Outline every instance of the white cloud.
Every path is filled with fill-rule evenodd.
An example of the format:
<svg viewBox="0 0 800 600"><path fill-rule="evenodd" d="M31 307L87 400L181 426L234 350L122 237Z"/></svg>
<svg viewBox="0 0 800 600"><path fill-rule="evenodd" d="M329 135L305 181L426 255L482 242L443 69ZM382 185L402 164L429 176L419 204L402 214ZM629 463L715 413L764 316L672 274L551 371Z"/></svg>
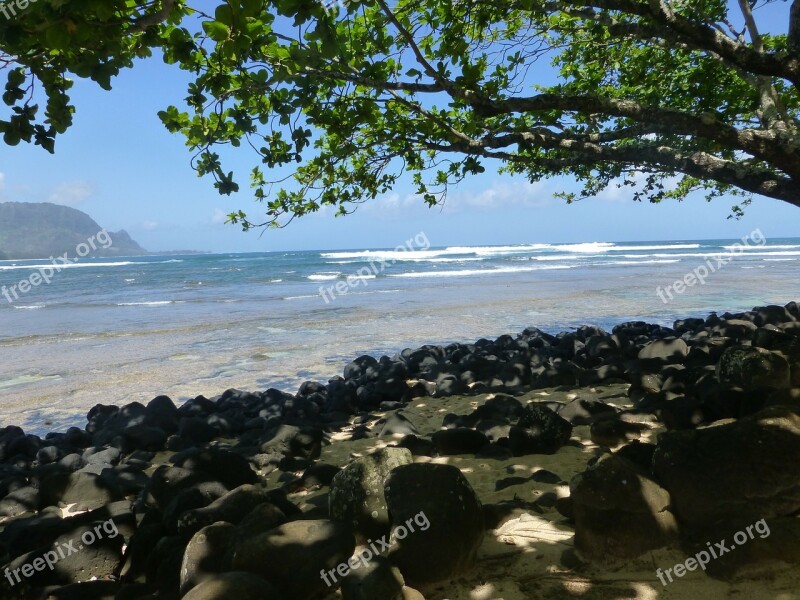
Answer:
<svg viewBox="0 0 800 600"><path fill-rule="evenodd" d="M365 206L384 211L406 211L420 206L424 206L424 202L420 196L412 194L407 195L403 197L396 193L392 192L383 197L378 198L375 202L369 203Z"/></svg>
<svg viewBox="0 0 800 600"><path fill-rule="evenodd" d="M553 201L552 190L548 182L536 182L532 183L520 180L504 182L497 182L490 187L479 191L461 191L450 194L445 202L445 210L459 211L464 210L491 211L511 207L540 208L550 205Z"/></svg>
<svg viewBox="0 0 800 600"><path fill-rule="evenodd" d="M632 199L634 188L627 186L618 186L618 182L612 182L604 189L597 194L596 198L599 200L612 203L617 203L626 202Z"/></svg>
<svg viewBox="0 0 800 600"><path fill-rule="evenodd" d="M94 194L94 188L88 181L81 180L70 182L66 182L59 184L49 196L47 201L52 203L57 204L75 207L81 204Z"/></svg>
<svg viewBox="0 0 800 600"><path fill-rule="evenodd" d="M221 208L216 208L211 218L211 224L224 224L227 218L227 214Z"/></svg>
<svg viewBox="0 0 800 600"><path fill-rule="evenodd" d="M158 229L160 225L158 222L154 221L147 220L142 223L141 226L145 231L152 231Z"/></svg>
<svg viewBox="0 0 800 600"><path fill-rule="evenodd" d="M518 207L538 208L553 204L552 190L546 182L531 183L521 180L505 182L497 182L490 187L481 190L451 189L443 205L433 208L450 213L466 211L492 211L513 206ZM407 216L410 211L428 209L421 196L414 194L402 196L393 192L366 204L358 209L369 212L395 216Z"/></svg>

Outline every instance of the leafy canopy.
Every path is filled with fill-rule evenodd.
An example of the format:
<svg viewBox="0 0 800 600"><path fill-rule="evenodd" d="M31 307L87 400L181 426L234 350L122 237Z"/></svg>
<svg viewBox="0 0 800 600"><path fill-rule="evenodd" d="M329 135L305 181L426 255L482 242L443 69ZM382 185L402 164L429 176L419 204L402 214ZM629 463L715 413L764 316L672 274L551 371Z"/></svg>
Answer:
<svg viewBox="0 0 800 600"><path fill-rule="evenodd" d="M580 194L562 194L568 202L593 195L610 184L630 185L636 200L682 199L694 190L703 189L709 199L725 194L742 197L732 214L737 215L756 193L800 206L800 1L768 0L452 0L343 0L330 10L316 0L227 0L210 11L182 0L39 0L13 21L0 22L0 64L8 69L4 100L13 113L0 123L6 144L34 141L52 152L55 137L71 124L68 75L91 78L106 89L119 70L160 48L165 61L193 74L184 106L171 106L158 114L169 131L184 134L198 174L211 176L221 194L239 191L239 175L225 169L220 153L226 145L253 153L256 164L249 176L256 198L264 204L265 216L251 220L243 210L229 215L244 226L278 225L329 205L343 214L391 189L402 174L410 174L422 199L430 205L443 201L450 186L490 166L534 180L567 174L583 184ZM767 4L777 4L786 15L786 32L767 32L759 29L759 14ZM41 84L47 104L43 117L38 110L36 84Z"/></svg>

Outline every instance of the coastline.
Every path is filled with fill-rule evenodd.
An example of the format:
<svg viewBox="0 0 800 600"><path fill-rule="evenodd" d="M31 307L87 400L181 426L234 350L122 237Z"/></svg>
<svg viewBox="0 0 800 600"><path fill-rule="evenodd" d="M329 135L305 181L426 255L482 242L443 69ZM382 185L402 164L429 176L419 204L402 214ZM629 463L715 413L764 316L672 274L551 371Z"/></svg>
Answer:
<svg viewBox="0 0 800 600"><path fill-rule="evenodd" d="M146 402L161 392L181 403L200 394L218 394L230 387L254 391L273 387L293 393L308 379L324 382L341 371L346 362L362 354L391 355L405 348L428 344L469 343L483 336L516 335L529 325L538 324L551 335L589 324L607 329L627 320L645 320L669 327L675 318L694 317L705 318L710 310L725 309L736 312L792 296L794 278L760 278L766 271L732 271L666 306L655 295L656 285L671 281L670 277L652 274L650 279L618 271L620 292L610 293L608 280L569 275L570 292L564 293L564 272L550 272L546 279L524 280L510 276L497 276L489 281L409 290L405 293L344 297L328 308L319 297L296 301L283 299L204 304L192 303L118 307L96 323L85 321L84 310L71 306L15 311L18 322L8 324L27 335L0 341L5 357L1 418L41 434L68 425L81 425L86 411L96 403ZM637 300L650 292L650 305ZM724 292L732 286L739 290L735 296ZM777 290L765 298L762 288Z"/></svg>
<svg viewBox="0 0 800 600"><path fill-rule="evenodd" d="M36 549L20 542L19 533L39 526L43 514L76 514L58 521L60 534L112 510L126 544L136 546L137 523L144 515L157 515L176 544L146 560L116 548L106 562L87 567L83 553L76 560L80 568L59 572L60 580L34 577L31 584L58 585L81 580L88 570L114 588L140 584L150 590L172 585L138 575L148 570L138 560L181 561L202 522L195 521L212 500L245 493L281 508L288 523L327 521L333 476L354 459L391 447L409 448L415 465L452 465L462 474L480 504L485 526L471 569L432 583L407 582L431 600L519 599L565 592L578 596L591 592L638 598L679 598L702 591L706 598L741 592L755 598L790 598L800 584L800 575L768 558L776 553L766 540L757 540L736 560L715 562L706 574L698 571L664 586L654 571L686 560L687 548L650 523L639 531L625 529L642 511L627 514L625 505L610 505L601 519L582 504L581 476L620 463L645 485L667 485L641 458L677 432L703 434L711 423L747 424L762 411L797 411L800 404L800 305L793 303L676 322L672 328L641 322L620 323L607 332L591 325L555 336L532 327L515 336L476 340L473 344L426 345L389 357L358 356L326 384L307 380L294 395L273 388L260 393L232 390L208 399L201 395L178 406L165 396L120 407L97 405L89 412L89 425L38 438L8 426L0 434L4 473L0 543L11 566L22 564L21 553ZM195 487L153 488L158 472L175 468L218 481L218 491L179 510L172 501ZM792 514L771 509L772 484L753 473L739 473L744 482L766 486L761 508L776 532ZM767 379L725 358L727 351L769 355ZM442 498L425 496L416 497L433 515ZM238 526L248 511L241 509L220 519ZM229 543L246 544L250 532L240 529ZM625 498L624 490L611 487L599 497ZM460 553L439 538L437 553ZM681 523L682 539L697 528ZM603 477L604 485L620 485L613 477ZM800 452L800 434L789 450ZM541 427L530 422L544 417ZM19 487L20 474L29 482Z"/></svg>

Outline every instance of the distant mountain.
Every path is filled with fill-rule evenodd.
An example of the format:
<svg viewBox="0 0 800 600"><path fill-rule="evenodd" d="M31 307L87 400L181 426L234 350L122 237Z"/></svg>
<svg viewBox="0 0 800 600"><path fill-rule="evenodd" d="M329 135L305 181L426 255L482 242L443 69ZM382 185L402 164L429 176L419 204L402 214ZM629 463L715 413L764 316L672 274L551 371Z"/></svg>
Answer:
<svg viewBox="0 0 800 600"><path fill-rule="evenodd" d="M142 255L149 254L123 230L116 232L108 232L108 238L102 232L103 228L86 214L76 209L50 203L31 203L8 202L0 204L0 259L36 259L62 255L66 252L72 258L76 257L83 249L78 250L80 244L86 244L90 251L86 256L101 257Z"/></svg>

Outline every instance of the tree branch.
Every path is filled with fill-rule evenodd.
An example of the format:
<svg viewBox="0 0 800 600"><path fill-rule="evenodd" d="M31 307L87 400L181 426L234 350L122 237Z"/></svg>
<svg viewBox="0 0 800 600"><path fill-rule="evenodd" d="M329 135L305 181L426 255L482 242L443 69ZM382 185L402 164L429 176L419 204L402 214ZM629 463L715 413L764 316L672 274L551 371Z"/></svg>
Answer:
<svg viewBox="0 0 800 600"><path fill-rule="evenodd" d="M649 2L643 2L636 0L558 0L551 3L567 14L576 7L621 12L628 15L640 17L662 28L661 37L685 43L697 48L713 52L731 64L757 74L784 78L800 89L800 57L780 55L775 53L761 52L722 33L707 23L691 20L671 10L654 10ZM523 5L516 7L524 11ZM540 8L533 11L539 12Z"/></svg>
<svg viewBox="0 0 800 600"><path fill-rule="evenodd" d="M747 30L749 32L753 47L758 52L763 53L764 49L762 37L757 26L750 4L749 0L738 0L741 12L742 12Z"/></svg>
<svg viewBox="0 0 800 600"><path fill-rule="evenodd" d="M162 7L158 12L144 16L136 20L131 29L131 32L142 32L158 24L167 19L175 6L176 0L160 0Z"/></svg>
<svg viewBox="0 0 800 600"><path fill-rule="evenodd" d="M531 169L541 169L549 165L552 173L557 173L568 167L586 167L597 166L607 163L618 163L634 167L651 167L660 172L673 171L701 179L716 181L725 185L731 185L746 191L782 200L800 208L800 185L791 179L754 166L746 166L741 163L722 159L704 152L683 153L676 149L661 145L627 145L623 147L604 146L562 138L554 134L547 139L541 136L529 140L534 147L557 151L564 156L526 157L517 153L514 162L521 163ZM492 147L492 139L486 139L484 147L456 142L450 145L436 144L432 146L439 151L464 153L508 160L509 153L499 153L486 150L486 146ZM527 134L521 133L520 138L523 142Z"/></svg>
<svg viewBox="0 0 800 600"><path fill-rule="evenodd" d="M328 71L307 67L303 70L308 74L317 76L327 80L334 80L338 79L373 89L377 90L394 91L404 91L418 93L437 93L447 91L438 83L420 83L399 81L395 82L371 79L363 76L357 73L347 73L339 71Z"/></svg>
<svg viewBox="0 0 800 600"><path fill-rule="evenodd" d="M588 114L601 114L610 117L626 118L656 127L659 132L674 135L692 135L716 142L748 153L763 160L771 162L793 176L800 177L800 158L794 145L772 132L755 130L738 130L717 120L714 115L697 116L672 109L644 106L632 100L620 100L595 96L567 95L544 93L532 97L512 98L483 103L473 109L485 116L493 116L511 113L532 113L551 110L572 111Z"/></svg>
<svg viewBox="0 0 800 600"><path fill-rule="evenodd" d="M456 86L438 73L430 63L426 59L417 45L411 33L406 29L403 26L388 6L384 0L377 0L377 2L386 16L399 32L406 42L412 51L417 61L434 81L446 91L452 95L456 90Z"/></svg>
<svg viewBox="0 0 800 600"><path fill-rule="evenodd" d="M756 78L756 82L760 97L762 117L767 126L785 129L788 125L788 119L777 92L770 77L761 75ZM749 0L738 0L739 6L743 16L746 28L749 33L754 50L763 54L764 50L763 40L754 17Z"/></svg>

